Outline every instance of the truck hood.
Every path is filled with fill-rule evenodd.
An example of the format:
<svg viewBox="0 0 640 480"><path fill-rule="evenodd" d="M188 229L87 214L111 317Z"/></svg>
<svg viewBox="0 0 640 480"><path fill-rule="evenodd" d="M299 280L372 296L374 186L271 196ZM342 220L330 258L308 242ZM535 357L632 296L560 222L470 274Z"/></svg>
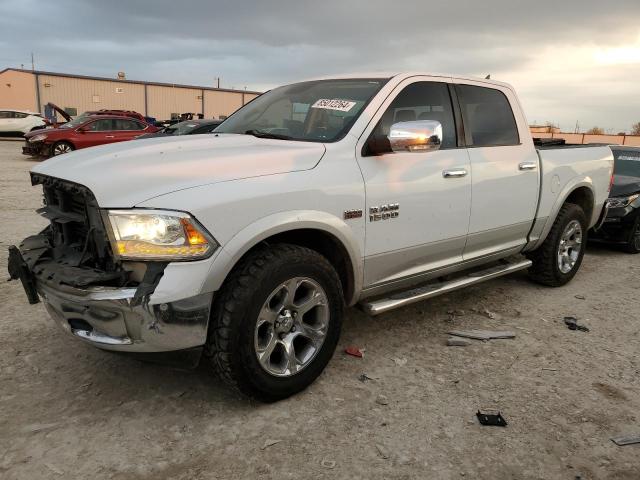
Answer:
<svg viewBox="0 0 640 480"><path fill-rule="evenodd" d="M610 197L620 197L632 195L640 192L640 177L618 175L614 175L614 182L610 193Z"/></svg>
<svg viewBox="0 0 640 480"><path fill-rule="evenodd" d="M250 135L220 134L170 137L133 141L84 149L52 158L33 168L33 172L74 182L88 187L94 194L100 206L112 208L132 207L151 198L179 190L226 181L312 169L317 165L325 151L324 144L259 138Z"/></svg>

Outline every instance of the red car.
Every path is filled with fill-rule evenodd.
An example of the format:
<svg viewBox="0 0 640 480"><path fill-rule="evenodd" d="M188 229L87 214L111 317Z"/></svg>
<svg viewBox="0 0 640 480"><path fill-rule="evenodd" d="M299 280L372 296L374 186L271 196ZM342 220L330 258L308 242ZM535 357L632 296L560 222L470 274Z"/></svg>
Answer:
<svg viewBox="0 0 640 480"><path fill-rule="evenodd" d="M39 130L25 135L26 144L23 148L23 155L50 157L70 152L77 149L129 140L133 139L143 134L157 132L158 128L140 120L119 115L83 115L54 129Z"/></svg>

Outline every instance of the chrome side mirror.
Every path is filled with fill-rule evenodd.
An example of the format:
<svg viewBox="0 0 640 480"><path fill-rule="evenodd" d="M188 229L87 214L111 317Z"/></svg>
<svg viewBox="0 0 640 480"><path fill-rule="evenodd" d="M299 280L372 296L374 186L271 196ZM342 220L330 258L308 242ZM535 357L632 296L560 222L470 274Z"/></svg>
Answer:
<svg viewBox="0 0 640 480"><path fill-rule="evenodd" d="M388 137L392 151L395 152L413 152L434 151L439 149L441 145L443 136L442 127L441 123L437 121L425 120L399 122L392 125Z"/></svg>

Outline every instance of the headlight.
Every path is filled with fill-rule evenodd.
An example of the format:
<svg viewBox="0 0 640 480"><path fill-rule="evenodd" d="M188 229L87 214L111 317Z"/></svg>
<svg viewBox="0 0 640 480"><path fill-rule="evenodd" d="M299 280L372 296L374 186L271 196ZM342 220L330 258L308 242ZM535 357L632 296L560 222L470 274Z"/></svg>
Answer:
<svg viewBox="0 0 640 480"><path fill-rule="evenodd" d="M609 208L622 208L626 207L640 197L640 194L636 194L626 197L620 197L608 198L607 203Z"/></svg>
<svg viewBox="0 0 640 480"><path fill-rule="evenodd" d="M45 140L47 137L47 135L45 134L38 134L28 139L29 143L32 143Z"/></svg>
<svg viewBox="0 0 640 480"><path fill-rule="evenodd" d="M111 228L110 237L115 255L120 258L134 260L156 260L181 261L198 260L207 257L219 246L209 233L194 219L187 213L171 211L151 210L135 209L137 210L114 210L106 211L105 215Z"/></svg>

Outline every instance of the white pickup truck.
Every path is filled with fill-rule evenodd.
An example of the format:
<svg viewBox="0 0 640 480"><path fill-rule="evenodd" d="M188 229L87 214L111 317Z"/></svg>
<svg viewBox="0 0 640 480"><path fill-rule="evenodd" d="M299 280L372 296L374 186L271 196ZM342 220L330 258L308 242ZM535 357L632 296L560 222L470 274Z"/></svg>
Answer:
<svg viewBox="0 0 640 480"><path fill-rule="evenodd" d="M44 190L44 207L38 211L52 222L45 230L10 249L9 269L12 278L20 278L32 304L42 299L55 322L76 337L101 348L125 352L186 354L194 361L203 356L223 379L241 391L265 402L284 398L306 387L322 372L337 347L344 307L357 305L373 315L525 268L533 280L549 286L562 286L576 274L584 254L587 231L599 221L609 189L614 157L608 147L565 146L536 149L514 90L509 85L490 80L413 73L355 76L307 81L273 89L238 110L211 134L133 142L92 148L53 158L33 168L30 179Z"/></svg>

